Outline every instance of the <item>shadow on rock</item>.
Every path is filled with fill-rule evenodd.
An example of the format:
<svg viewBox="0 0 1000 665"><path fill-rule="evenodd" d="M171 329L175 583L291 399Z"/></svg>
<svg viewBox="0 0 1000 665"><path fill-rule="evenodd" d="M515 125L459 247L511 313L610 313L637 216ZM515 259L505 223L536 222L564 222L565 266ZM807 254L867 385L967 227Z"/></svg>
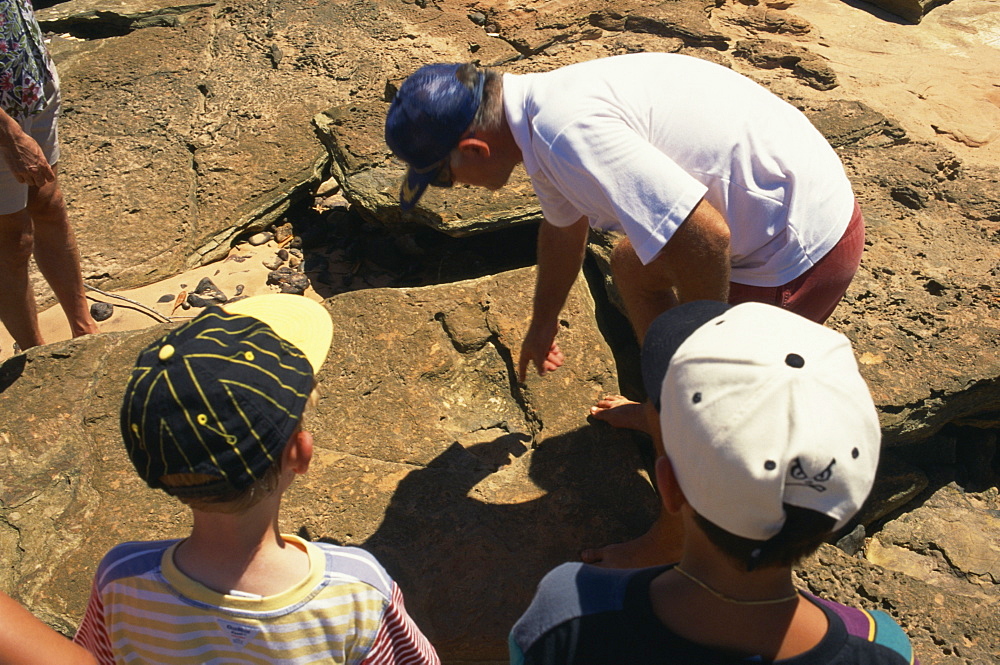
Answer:
<svg viewBox="0 0 1000 665"><path fill-rule="evenodd" d="M628 539L645 531L652 522L658 503L653 487L639 471L640 459L630 435L609 436L602 426L584 428L549 438L528 452L526 435L513 434L467 447L454 443L424 468L411 472L402 480L390 502L380 527L361 545L375 554L404 590L408 609L446 660L506 660L506 633L526 607L541 577L559 563L577 559L581 548ZM504 476L526 462L531 482L508 492ZM483 496L496 497L493 503L484 502Z"/></svg>

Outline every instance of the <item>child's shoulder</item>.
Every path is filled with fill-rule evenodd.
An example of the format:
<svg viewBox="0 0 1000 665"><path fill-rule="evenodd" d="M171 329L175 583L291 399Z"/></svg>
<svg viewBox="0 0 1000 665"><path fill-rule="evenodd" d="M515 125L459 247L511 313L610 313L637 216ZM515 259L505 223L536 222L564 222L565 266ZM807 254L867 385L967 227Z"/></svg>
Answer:
<svg viewBox="0 0 1000 665"><path fill-rule="evenodd" d="M345 578L357 580L377 589L387 598L391 598L394 584L390 575L373 555L365 550L357 547L336 545L324 542L314 542L310 544L320 549L325 557L326 575L331 578Z"/></svg>
<svg viewBox="0 0 1000 665"><path fill-rule="evenodd" d="M159 569L164 551L177 542L177 538L172 540L123 542L115 546L104 555L98 567L96 577L98 585L102 586L117 579L145 574L154 569Z"/></svg>
<svg viewBox="0 0 1000 665"><path fill-rule="evenodd" d="M889 614L879 610L865 610L808 594L808 597L815 603L838 617L843 623L848 635L890 649L910 663L916 662L911 643L905 632Z"/></svg>

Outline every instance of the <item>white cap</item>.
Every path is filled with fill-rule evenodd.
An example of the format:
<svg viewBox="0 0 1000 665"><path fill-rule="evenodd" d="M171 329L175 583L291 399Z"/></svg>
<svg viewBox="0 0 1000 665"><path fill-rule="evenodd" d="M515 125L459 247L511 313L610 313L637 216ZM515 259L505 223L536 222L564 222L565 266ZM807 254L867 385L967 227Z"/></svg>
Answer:
<svg viewBox="0 0 1000 665"><path fill-rule="evenodd" d="M784 503L829 515L840 529L858 511L872 488L880 450L880 428L873 400L859 370L849 341L844 335L777 307L752 302L734 306L704 301L675 307L659 317L650 328L643 345L643 371L647 391L658 407L664 446L686 499L696 512L725 531L752 540L767 540L779 532L785 522Z"/></svg>

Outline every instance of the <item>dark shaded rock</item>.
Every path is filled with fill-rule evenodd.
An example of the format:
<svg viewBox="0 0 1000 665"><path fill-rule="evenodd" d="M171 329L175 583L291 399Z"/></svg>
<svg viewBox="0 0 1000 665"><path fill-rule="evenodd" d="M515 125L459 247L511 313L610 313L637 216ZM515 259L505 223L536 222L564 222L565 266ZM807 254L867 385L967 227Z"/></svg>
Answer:
<svg viewBox="0 0 1000 665"><path fill-rule="evenodd" d="M294 234L294 230L292 224L287 222L275 227L274 232L274 238L276 242L283 243Z"/></svg>
<svg viewBox="0 0 1000 665"><path fill-rule="evenodd" d="M268 272L267 285L278 285L281 293L303 294L309 285L309 279L304 273L287 266Z"/></svg>
<svg viewBox="0 0 1000 665"><path fill-rule="evenodd" d="M172 302L175 298L175 294L166 294L157 299L157 303L161 303Z"/></svg>
<svg viewBox="0 0 1000 665"><path fill-rule="evenodd" d="M90 308L90 313L93 319L98 322L107 320L113 315L114 309L113 304L102 302L94 302Z"/></svg>
<svg viewBox="0 0 1000 665"><path fill-rule="evenodd" d="M829 90L838 86L836 74L821 56L815 54L804 47L789 43L758 39L738 41L732 53L756 66L765 69L781 68L788 69L806 84L818 90Z"/></svg>
<svg viewBox="0 0 1000 665"><path fill-rule="evenodd" d="M950 2L950 0L870 0L871 4L875 5L912 23L919 23L925 14L937 6Z"/></svg>
<svg viewBox="0 0 1000 665"><path fill-rule="evenodd" d="M227 298L223 292L215 285L209 277L206 277L201 279L194 290L188 295L187 302L194 307L204 307L216 305L221 305L227 302Z"/></svg>

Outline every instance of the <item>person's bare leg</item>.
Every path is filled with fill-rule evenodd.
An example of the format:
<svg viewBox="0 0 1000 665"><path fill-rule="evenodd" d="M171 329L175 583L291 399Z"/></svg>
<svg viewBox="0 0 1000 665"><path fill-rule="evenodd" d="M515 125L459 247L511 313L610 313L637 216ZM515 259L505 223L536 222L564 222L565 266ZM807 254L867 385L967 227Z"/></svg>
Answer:
<svg viewBox="0 0 1000 665"><path fill-rule="evenodd" d="M629 541L586 550L580 553L581 560L586 563L613 568L628 568L645 567L673 562L679 560L683 545L683 522L679 515L661 509L657 519L646 533ZM648 401L638 406L645 424L643 430L651 435L655 456L659 458L665 454L659 419L659 415L651 403Z"/></svg>
<svg viewBox="0 0 1000 665"><path fill-rule="evenodd" d="M647 265L642 264L628 239L624 238L616 244L611 256L611 266L614 282L625 305L627 316L641 344L650 325L663 312L678 304L662 258L657 258ZM647 431L641 404L620 396L604 396L591 409L591 414L595 419L607 422L612 426Z"/></svg>
<svg viewBox="0 0 1000 665"><path fill-rule="evenodd" d="M34 227L34 254L36 263L55 294L69 322L73 337L100 332L91 315L83 284L79 254L73 229L69 223L65 204L59 185L57 168L54 164L55 179L39 188L30 188L28 208Z"/></svg>
<svg viewBox="0 0 1000 665"><path fill-rule="evenodd" d="M16 213L0 215L0 272L5 282L0 291L0 320L14 339L22 351L44 343L38 324L36 306L28 274L28 268L33 246L32 223L26 209Z"/></svg>

